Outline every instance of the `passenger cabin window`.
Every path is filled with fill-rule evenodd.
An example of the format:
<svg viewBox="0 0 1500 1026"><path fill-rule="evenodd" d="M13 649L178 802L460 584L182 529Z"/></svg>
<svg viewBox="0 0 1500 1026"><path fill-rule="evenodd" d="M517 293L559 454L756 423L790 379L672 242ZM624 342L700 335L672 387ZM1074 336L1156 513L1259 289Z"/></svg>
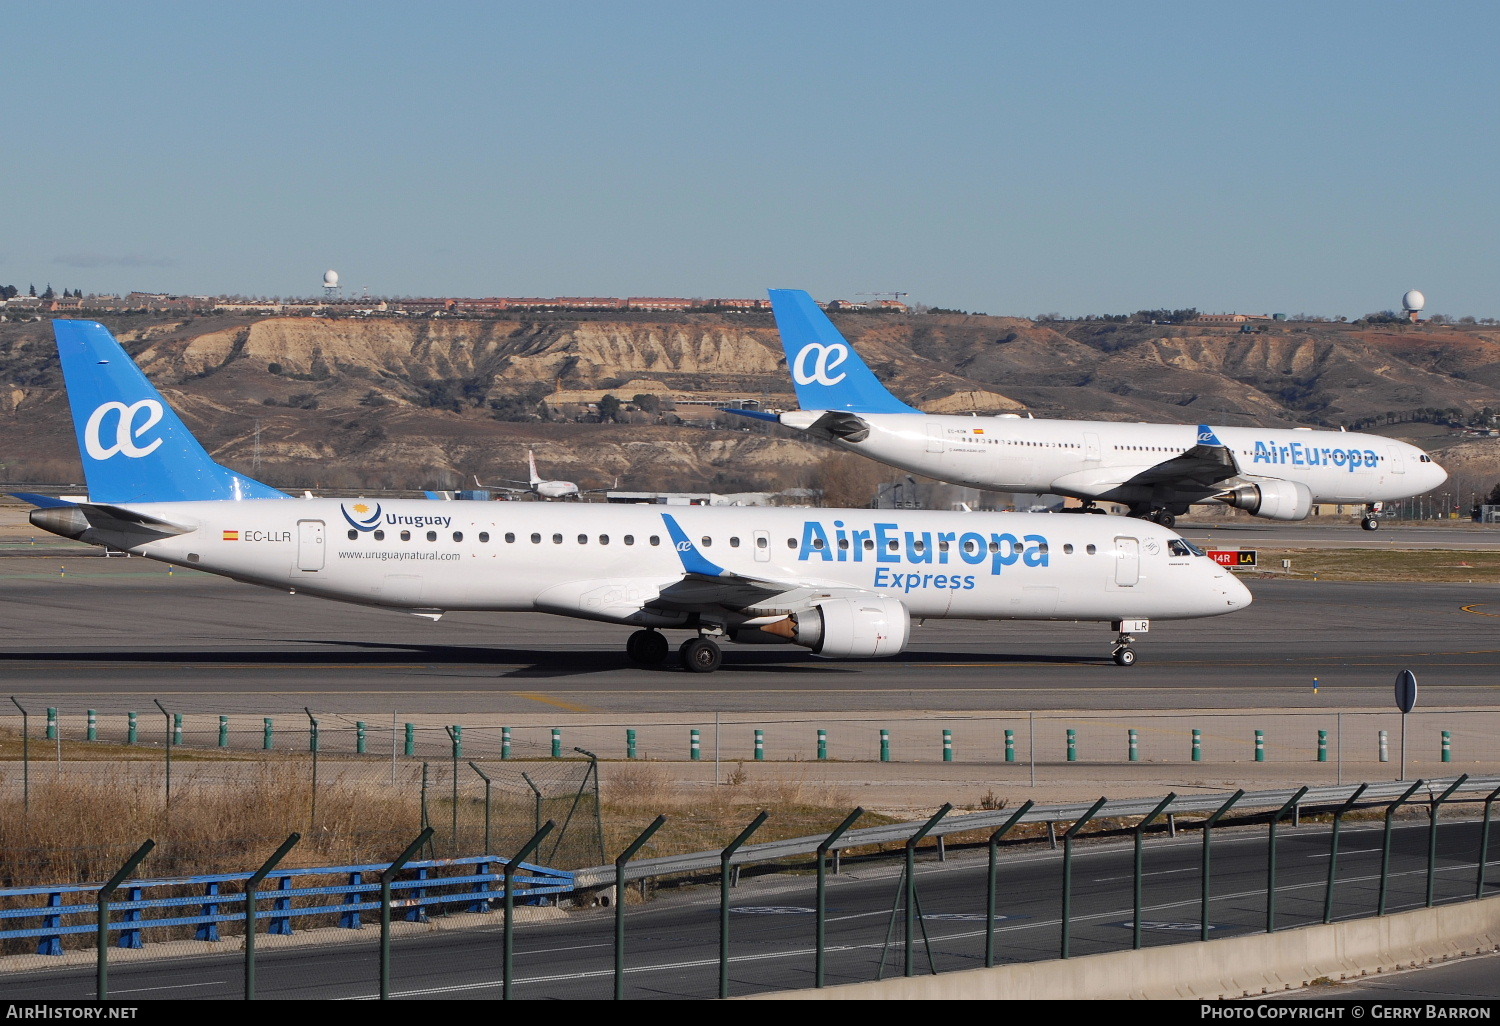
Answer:
<svg viewBox="0 0 1500 1026"><path fill-rule="evenodd" d="M587 544L588 540L588 536L585 534L580 534L577 536L577 540L580 545Z"/></svg>
<svg viewBox="0 0 1500 1026"><path fill-rule="evenodd" d="M427 531L426 534L426 540L430 542L435 542L437 539L437 535L436 531Z"/></svg>
<svg viewBox="0 0 1500 1026"><path fill-rule="evenodd" d="M350 529L348 532L348 536L349 540L357 540L359 535L358 531L354 529Z"/></svg>
<svg viewBox="0 0 1500 1026"><path fill-rule="evenodd" d="M463 533L455 531L452 535L453 542L462 542L464 537Z"/></svg>
<svg viewBox="0 0 1500 1026"><path fill-rule="evenodd" d="M1090 555L1096 554L1097 550L1096 546L1093 544L1087 544L1085 552Z"/></svg>
<svg viewBox="0 0 1500 1026"><path fill-rule="evenodd" d="M701 538L701 544L705 547L711 547L712 543L711 537L705 536Z"/></svg>
<svg viewBox="0 0 1500 1026"><path fill-rule="evenodd" d="M555 533L552 537L553 544L561 544L563 541L563 535L559 533Z"/></svg>
<svg viewBox="0 0 1500 1026"><path fill-rule="evenodd" d="M660 543L660 537L655 535L649 536L649 544L653 546L658 546Z"/></svg>
<svg viewBox="0 0 1500 1026"><path fill-rule="evenodd" d="M599 545L609 545L609 535L599 535Z"/></svg>
<svg viewBox="0 0 1500 1026"><path fill-rule="evenodd" d="M539 544L542 540L542 536L538 533L533 533L531 536L531 540L533 544Z"/></svg>
<svg viewBox="0 0 1500 1026"><path fill-rule="evenodd" d="M400 540L405 541L411 541L411 532L408 530L402 530L400 533Z"/></svg>
<svg viewBox="0 0 1500 1026"><path fill-rule="evenodd" d="M729 543L731 547L740 547L740 541L739 537L735 536L731 536Z"/></svg>
<svg viewBox="0 0 1500 1026"><path fill-rule="evenodd" d="M1074 549L1072 543L1064 543L1063 550L1064 554L1073 554Z"/></svg>
<svg viewBox="0 0 1500 1026"><path fill-rule="evenodd" d="M768 548L769 542L767 537L756 537L756 547L762 549Z"/></svg>
<svg viewBox="0 0 1500 1026"><path fill-rule="evenodd" d="M373 532L373 540L382 541L385 539L385 532L382 530L377 530Z"/></svg>
<svg viewBox="0 0 1500 1026"><path fill-rule="evenodd" d="M633 535L626 535L622 538L625 545L629 546L634 544L634 539Z"/></svg>

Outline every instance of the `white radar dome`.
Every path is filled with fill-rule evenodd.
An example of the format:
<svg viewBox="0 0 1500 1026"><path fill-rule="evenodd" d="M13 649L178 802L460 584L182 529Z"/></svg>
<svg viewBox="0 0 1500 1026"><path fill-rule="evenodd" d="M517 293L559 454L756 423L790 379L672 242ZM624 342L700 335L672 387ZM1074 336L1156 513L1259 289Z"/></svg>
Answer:
<svg viewBox="0 0 1500 1026"><path fill-rule="evenodd" d="M339 281L339 274L330 268L323 277L323 282L324 286L329 287L337 286ZM1412 292L1407 295L1412 295Z"/></svg>
<svg viewBox="0 0 1500 1026"><path fill-rule="evenodd" d="M1409 290L1404 295L1402 300L1403 308L1407 311L1418 311L1422 310L1425 304L1425 298L1422 292L1415 290Z"/></svg>

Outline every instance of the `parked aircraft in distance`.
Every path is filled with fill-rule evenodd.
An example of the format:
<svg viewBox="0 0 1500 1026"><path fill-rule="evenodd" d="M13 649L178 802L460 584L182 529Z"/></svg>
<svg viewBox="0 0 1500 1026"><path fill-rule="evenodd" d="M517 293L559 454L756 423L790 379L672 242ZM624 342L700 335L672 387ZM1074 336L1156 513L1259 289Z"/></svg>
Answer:
<svg viewBox="0 0 1500 1026"><path fill-rule="evenodd" d="M1218 503L1274 520L1293 521L1307 518L1314 503L1363 504L1362 527L1375 531L1382 503L1427 492L1446 480L1446 472L1416 446L1380 436L1347 432L1042 419L923 414L887 391L806 291L769 290L800 408L783 414L731 411L775 421L884 463L939 480L993 490L1059 494L1085 501L1079 512L1103 513L1096 501L1126 504L1130 516L1169 526L1193 504Z"/></svg>
<svg viewBox="0 0 1500 1026"><path fill-rule="evenodd" d="M704 673L720 666L719 637L739 642L791 642L829 659L892 656L907 647L911 617L1111 621L1116 663L1134 664L1133 635L1149 629L1149 620L1206 617L1244 608L1252 599L1245 587L1195 547L1162 526L1042 515L819 509L611 505L295 498L216 463L102 325L86 321L53 322L90 496L82 503L26 493L34 525L57 534L271 588L438 617L450 610L536 611L635 627L625 650L638 663L661 664L670 650L662 628L692 632L678 651L686 669Z"/></svg>
<svg viewBox="0 0 1500 1026"><path fill-rule="evenodd" d="M514 480L507 481L504 485L484 485L475 477L476 486L481 489L506 492L512 494L531 494L543 499L579 499L584 494L607 491L610 489L602 488L581 490L575 482L560 480L543 480L539 475L533 451L528 449L529 479L525 482ZM525 487L508 487L512 485L524 485Z"/></svg>

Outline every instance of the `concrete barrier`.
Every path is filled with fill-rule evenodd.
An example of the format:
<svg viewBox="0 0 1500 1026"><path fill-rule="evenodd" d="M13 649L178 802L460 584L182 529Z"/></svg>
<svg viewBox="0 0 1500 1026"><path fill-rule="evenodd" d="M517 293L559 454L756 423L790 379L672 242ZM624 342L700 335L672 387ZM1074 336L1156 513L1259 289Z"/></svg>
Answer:
<svg viewBox="0 0 1500 1026"><path fill-rule="evenodd" d="M1500 894L1483 900L1313 927L1048 961L760 995L748 999L906 1000L1047 999L1214 999L1252 997L1302 986L1323 977L1338 980L1500 949L1500 898Z"/></svg>

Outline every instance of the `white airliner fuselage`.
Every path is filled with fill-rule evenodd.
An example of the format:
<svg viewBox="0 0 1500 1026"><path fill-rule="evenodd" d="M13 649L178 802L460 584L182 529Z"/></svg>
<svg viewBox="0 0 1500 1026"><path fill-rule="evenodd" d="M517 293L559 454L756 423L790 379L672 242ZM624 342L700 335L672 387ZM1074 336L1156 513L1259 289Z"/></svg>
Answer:
<svg viewBox="0 0 1500 1026"><path fill-rule="evenodd" d="M1132 515L1169 526L1194 503L1220 503L1274 520L1302 520L1317 502L1364 505L1363 527L1376 530L1379 503L1427 492L1446 479L1446 473L1416 446L1378 436L1344 432L1037 419L1008 416L985 418L925 414L891 395L806 291L770 290L771 302L801 409L779 415L740 410L748 416L774 420L888 464L936 479L993 490L1059 494L1084 500L1094 512L1098 500L1123 503Z"/></svg>
<svg viewBox="0 0 1500 1026"><path fill-rule="evenodd" d="M458 610L540 611L629 625L686 627L715 618L728 630L805 605L817 592L860 592L900 601L913 617L1101 620L1202 617L1247 606L1250 594L1226 570L1190 548L1172 531L1147 523L1121 522L1115 531L1101 533L1097 522L1030 514L968 514L914 511L675 507L665 517L659 506L540 506L510 503L294 499L130 504L118 507L152 522L126 522L87 506L36 510L32 521L56 533L251 583L349 602L431 612ZM684 532L696 555L712 561L737 580L794 580L798 585L775 597L746 595L743 606L706 575L684 583L683 543L673 539L667 517ZM718 587L726 593L709 614L702 598Z"/></svg>
<svg viewBox="0 0 1500 1026"><path fill-rule="evenodd" d="M924 476L992 490L1041 492L1157 508L1207 501L1198 487L1182 488L1171 480L1133 482L1158 465L1195 447L1198 428L1180 425L923 414L840 413L835 418L856 418L868 429L829 438L841 447ZM1259 513L1277 519L1300 519L1307 515L1306 502L1368 504L1426 492L1447 477L1425 452L1407 443L1368 434L1328 431L1216 427L1217 438L1232 452L1240 469L1239 480L1262 479L1261 493L1274 493L1277 481L1303 485L1307 494L1288 488L1284 503L1268 502ZM780 415L786 426L807 429L825 417L826 411L803 410Z"/></svg>

